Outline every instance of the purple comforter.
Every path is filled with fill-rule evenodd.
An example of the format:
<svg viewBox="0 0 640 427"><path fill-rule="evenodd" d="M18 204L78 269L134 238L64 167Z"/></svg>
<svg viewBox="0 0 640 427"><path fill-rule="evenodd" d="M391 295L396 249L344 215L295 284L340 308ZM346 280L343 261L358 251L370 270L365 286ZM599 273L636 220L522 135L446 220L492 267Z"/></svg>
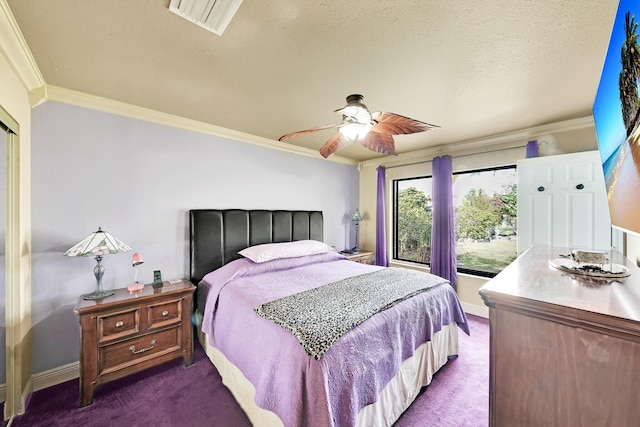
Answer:
<svg viewBox="0 0 640 427"><path fill-rule="evenodd" d="M351 276L370 272L382 268L353 262L334 252L310 256L278 260L257 264L247 259L236 260L205 276L200 285L208 287L202 330L209 335L211 344L220 350L232 363L238 367L256 388L256 404L277 414L286 426L353 426L359 410L375 401L378 394L399 369L401 362L413 355L414 350L444 326L454 321L468 334L466 318L453 288L445 283L408 299L372 317L347 333L332 345L319 361L307 354L294 335L272 322L257 315L252 309L258 305Z"/></svg>

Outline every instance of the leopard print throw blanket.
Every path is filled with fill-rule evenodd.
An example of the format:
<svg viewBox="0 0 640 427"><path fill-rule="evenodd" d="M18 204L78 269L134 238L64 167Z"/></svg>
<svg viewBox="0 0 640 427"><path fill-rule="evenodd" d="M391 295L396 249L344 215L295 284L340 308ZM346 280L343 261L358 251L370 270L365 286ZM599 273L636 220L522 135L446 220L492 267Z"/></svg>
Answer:
<svg viewBox="0 0 640 427"><path fill-rule="evenodd" d="M306 291L263 304L253 309L257 314L276 323L294 335L308 354L317 360L344 334L378 312L383 311L412 296L449 281L434 275L407 269L389 267L369 273L347 278Z"/></svg>

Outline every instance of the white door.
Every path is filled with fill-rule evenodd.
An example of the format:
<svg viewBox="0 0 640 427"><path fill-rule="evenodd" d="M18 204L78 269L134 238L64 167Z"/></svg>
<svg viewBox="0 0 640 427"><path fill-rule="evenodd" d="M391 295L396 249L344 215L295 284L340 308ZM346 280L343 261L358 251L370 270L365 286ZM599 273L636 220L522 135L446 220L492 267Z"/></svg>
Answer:
<svg viewBox="0 0 640 427"><path fill-rule="evenodd" d="M518 176L518 255L535 244L546 244L558 247L607 250L611 248L611 225L603 173L598 151L585 152L541 157L520 160L517 164Z"/></svg>

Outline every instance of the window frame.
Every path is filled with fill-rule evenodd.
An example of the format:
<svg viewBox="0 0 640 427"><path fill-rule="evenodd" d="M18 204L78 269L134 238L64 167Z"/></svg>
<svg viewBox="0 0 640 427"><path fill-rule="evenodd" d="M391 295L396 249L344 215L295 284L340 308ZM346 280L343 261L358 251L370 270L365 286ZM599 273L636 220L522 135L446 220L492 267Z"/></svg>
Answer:
<svg viewBox="0 0 640 427"><path fill-rule="evenodd" d="M517 173L517 163L512 165L504 165L500 166L492 167L481 168L455 172L452 173L453 176L460 175L493 171L513 169ZM475 276L491 278L495 277L499 273L496 273L479 270L470 269L462 267L457 267L457 272L460 273L467 274ZM457 250L457 240L456 243L456 259L458 255ZM454 213L454 223L455 221L455 211ZM456 194L454 189L454 195ZM517 250L516 255L517 257ZM516 183L517 186L517 180Z"/></svg>
<svg viewBox="0 0 640 427"><path fill-rule="evenodd" d="M430 267L430 263L425 263L407 259L399 258L398 255L398 207L398 183L401 181L405 181L421 179L433 179L433 175L426 175L422 176L393 179L392 197L393 201L392 211L393 223L392 246L392 255L394 260L406 262L413 262L422 265L426 265Z"/></svg>
<svg viewBox="0 0 640 427"><path fill-rule="evenodd" d="M430 267L430 263L428 263L402 258L400 258L398 252L399 248L398 239L398 205L399 183L401 182L422 179L433 179L433 175L424 175L418 176L392 179L392 216L393 220L392 229L392 256L394 261L409 262ZM504 170L514 170L517 174L517 163L512 164L479 168L453 172L452 176ZM457 273L467 274L479 277L494 278L498 273L476 270L463 267L457 267ZM456 194L454 184L454 195Z"/></svg>

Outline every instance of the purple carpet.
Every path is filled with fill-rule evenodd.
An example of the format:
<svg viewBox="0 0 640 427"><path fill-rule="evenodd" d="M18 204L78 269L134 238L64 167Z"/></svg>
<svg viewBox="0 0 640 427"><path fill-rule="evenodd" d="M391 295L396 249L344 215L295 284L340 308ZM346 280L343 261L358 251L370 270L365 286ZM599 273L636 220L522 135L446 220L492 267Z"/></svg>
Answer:
<svg viewBox="0 0 640 427"><path fill-rule="evenodd" d="M96 389L93 405L78 409L79 389L78 380L73 380L33 393L29 402L26 413L13 419L12 427L41 426L102 426L109 425L138 426L217 426L242 427L251 425L245 415L221 381L219 374L209 361L200 346L196 342L193 365L186 367L178 360L100 386ZM447 427L483 427L488 425L489 328L487 319L469 315L471 336L460 333L460 354L458 358L452 359L435 375L430 385L424 389L412 405L396 423L396 427L430 426Z"/></svg>
<svg viewBox="0 0 640 427"><path fill-rule="evenodd" d="M489 324L488 320L477 316L468 315L471 337L459 330L459 357L452 359L435 374L430 385L424 388L413 403L393 426L397 427L432 426L443 427L484 427L489 425Z"/></svg>

